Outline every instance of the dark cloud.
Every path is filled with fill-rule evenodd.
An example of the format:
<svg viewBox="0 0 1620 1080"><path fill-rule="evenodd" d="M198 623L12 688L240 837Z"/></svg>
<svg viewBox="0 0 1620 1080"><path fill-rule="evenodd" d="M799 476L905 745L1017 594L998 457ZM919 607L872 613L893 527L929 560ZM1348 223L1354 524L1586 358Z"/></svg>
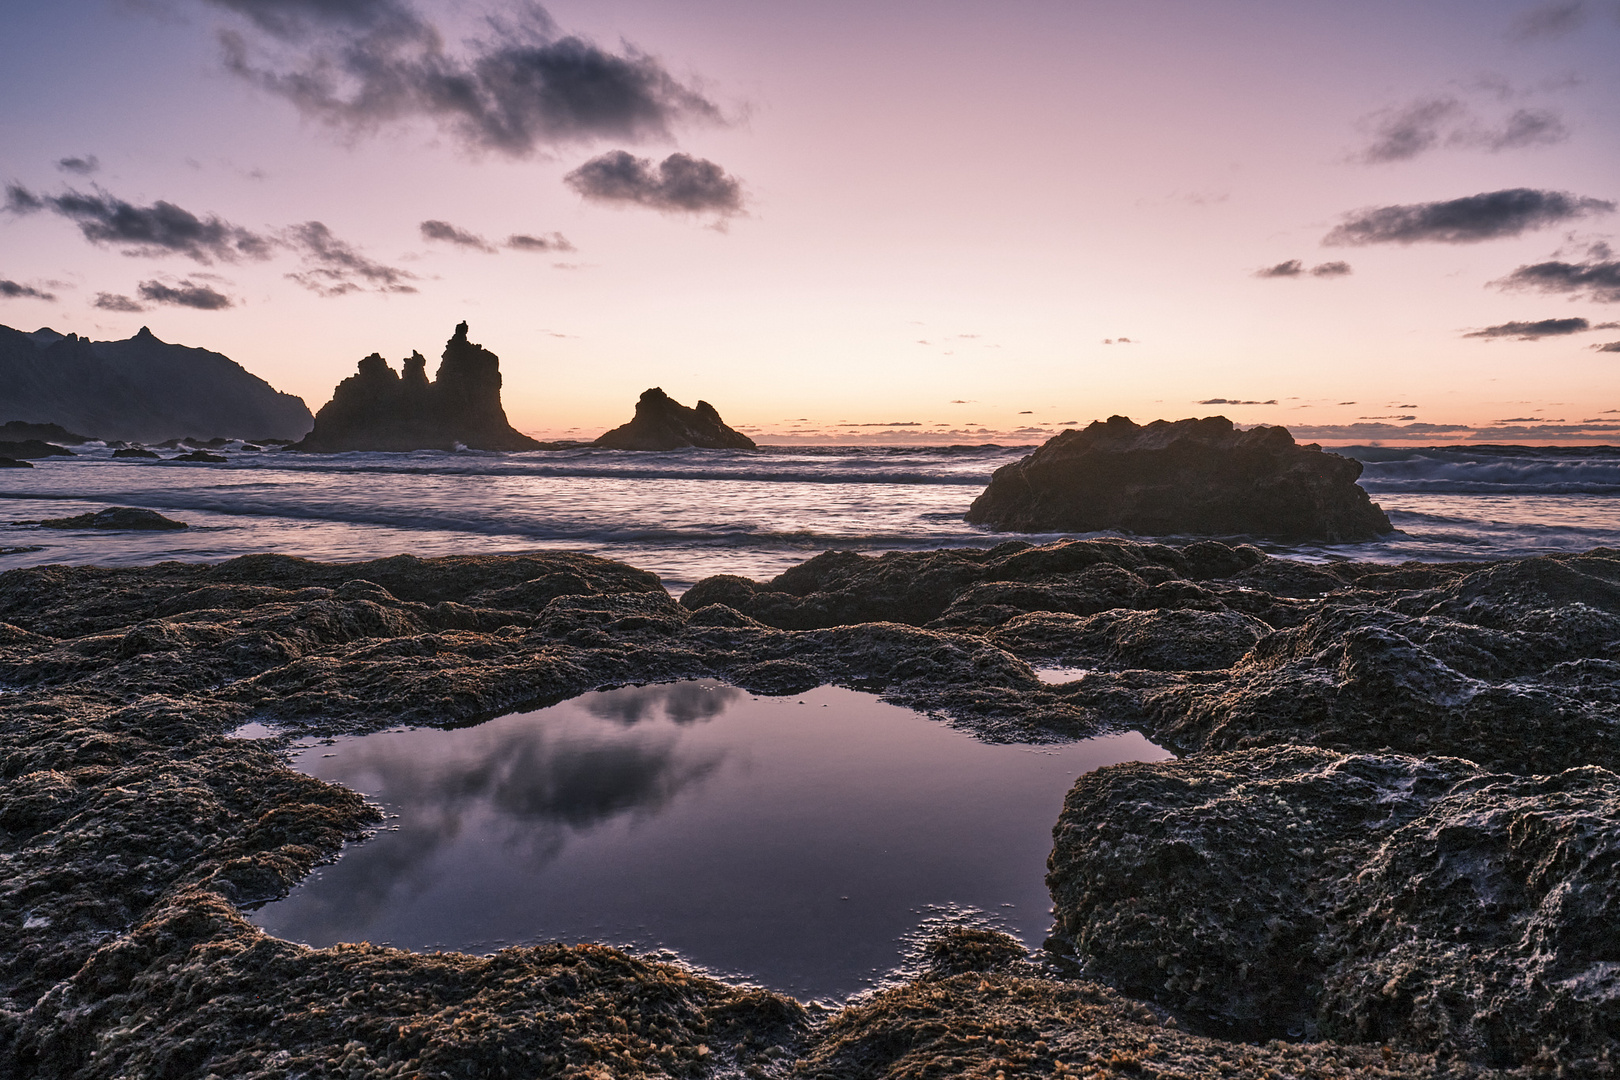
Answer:
<svg viewBox="0 0 1620 1080"><path fill-rule="evenodd" d="M1620 302L1620 261L1611 256L1606 258L1600 256L1581 263L1553 260L1519 267L1506 277L1492 284L1505 289L1584 295L1593 301L1609 303ZM1599 244L1599 249L1607 253L1607 249Z"/></svg>
<svg viewBox="0 0 1620 1080"><path fill-rule="evenodd" d="M1275 405L1279 402L1275 399L1261 401L1218 398L1198 400L1195 404L1204 405Z"/></svg>
<svg viewBox="0 0 1620 1080"><path fill-rule="evenodd" d="M337 238L323 222L309 221L282 231L280 242L299 253L306 265L302 271L286 275L288 279L324 297L333 297L359 291L374 291L388 293L415 293L417 288L407 283L417 279L414 275L402 269L385 265L369 258L348 243Z"/></svg>
<svg viewBox="0 0 1620 1080"><path fill-rule="evenodd" d="M98 190L89 195L70 189L62 195L37 195L16 184L7 188L7 209L17 214L47 210L77 223L83 236L93 243L120 246L126 255L145 257L180 254L206 265L218 261L234 262L244 258L262 260L271 256L272 240L214 216L201 217L163 199L143 208Z"/></svg>
<svg viewBox="0 0 1620 1080"><path fill-rule="evenodd" d="M79 175L87 176L99 170L100 162L94 155L85 155L59 159L56 164L59 170Z"/></svg>
<svg viewBox="0 0 1620 1080"><path fill-rule="evenodd" d="M97 294L92 306L102 310L121 313L136 313L146 311L145 307L132 298L124 295L102 292Z"/></svg>
<svg viewBox="0 0 1620 1080"><path fill-rule="evenodd" d="M741 183L713 162L681 153L672 154L654 168L650 159L638 158L621 149L591 159L565 176L564 181L584 198L599 202L640 205L666 212L714 213L722 217L740 213L744 207Z"/></svg>
<svg viewBox="0 0 1620 1080"><path fill-rule="evenodd" d="M1522 40L1559 36L1577 29L1585 23L1587 15L1587 4L1581 0L1557 0L1542 4L1521 15L1513 24L1512 35Z"/></svg>
<svg viewBox="0 0 1620 1080"><path fill-rule="evenodd" d="M411 5L395 0L210 0L245 17L257 35L222 32L226 68L262 88L289 100L303 113L358 135L391 123L425 118L440 125L468 148L523 157L549 146L606 138L633 140L666 138L675 124L688 121L721 122L720 110L699 91L673 77L656 58L627 45L616 54L578 36L564 36L539 5L521 4L513 21L491 20L492 40L469 43L463 56L447 51L440 31Z"/></svg>
<svg viewBox="0 0 1620 1080"><path fill-rule="evenodd" d="M443 220L428 220L420 223L420 232L424 239L443 242L488 253L494 253L497 249L482 237L468 231L460 229Z"/></svg>
<svg viewBox="0 0 1620 1080"><path fill-rule="evenodd" d="M235 305L231 298L206 285L196 283L190 280L182 280L171 286L157 281L140 282L136 291L142 299L154 303L185 307L201 310L221 310Z"/></svg>
<svg viewBox="0 0 1620 1080"><path fill-rule="evenodd" d="M1343 276L1352 273L1352 268L1347 262L1333 261L1322 263L1307 269L1300 259L1291 259L1273 266L1264 268L1255 272L1254 276L1261 278L1296 278L1307 274L1318 277L1328 277Z"/></svg>
<svg viewBox="0 0 1620 1080"><path fill-rule="evenodd" d="M1593 328L1587 319L1578 317L1547 319L1536 321L1513 321L1464 334L1463 337L1488 339L1503 338L1513 338L1518 340L1531 341L1551 336L1561 336L1585 332Z"/></svg>
<svg viewBox="0 0 1620 1080"><path fill-rule="evenodd" d="M576 250L575 246L559 232L536 235L515 234L507 238L504 245L513 250L533 252L571 252Z"/></svg>
<svg viewBox="0 0 1620 1080"><path fill-rule="evenodd" d="M1620 353L1620 341L1605 343L1592 345L1594 351Z"/></svg>
<svg viewBox="0 0 1620 1080"><path fill-rule="evenodd" d="M1380 110L1362 119L1359 126L1370 133L1371 141L1353 156L1356 160L1369 164L1382 164L1409 160L1440 147L1478 149L1496 152L1564 142L1570 135L1560 116L1552 110L1519 108L1495 127L1481 122L1462 101L1450 96L1419 99L1402 106Z"/></svg>
<svg viewBox="0 0 1620 1080"><path fill-rule="evenodd" d="M1407 244L1419 242L1466 243L1517 236L1526 231L1554 225L1592 214L1613 212L1615 202L1554 191L1518 188L1484 193L1447 201L1369 208L1346 215L1345 220L1322 239L1327 245Z"/></svg>
<svg viewBox="0 0 1620 1080"><path fill-rule="evenodd" d="M9 299L25 298L52 301L56 299L55 294L41 290L35 287L23 284L7 279L0 279L0 298Z"/></svg>

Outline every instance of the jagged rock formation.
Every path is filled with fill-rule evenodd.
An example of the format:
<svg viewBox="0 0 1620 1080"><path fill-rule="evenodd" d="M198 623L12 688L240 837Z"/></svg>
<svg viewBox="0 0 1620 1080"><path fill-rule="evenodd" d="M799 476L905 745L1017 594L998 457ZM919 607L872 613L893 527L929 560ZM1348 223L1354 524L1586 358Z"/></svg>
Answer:
<svg viewBox="0 0 1620 1080"><path fill-rule="evenodd" d="M500 400L501 379L498 356L467 339L468 325L463 321L447 344L434 381L427 380L425 358L415 351L403 363L403 373L396 373L378 353L360 360L357 373L340 382L331 400L318 412L310 435L288 449L307 452L445 450L461 448L502 451L543 449L544 445L510 427Z"/></svg>
<svg viewBox="0 0 1620 1080"><path fill-rule="evenodd" d="M1355 482L1363 467L1357 461L1296 443L1286 428L1262 426L1238 432L1226 417L1154 422L1142 427L1120 415L1079 430L1064 431L1019 462L1000 468L966 514L966 521L1005 530L1083 532L1112 530L1141 535L1246 535L1329 542L1361 542L1393 531L1386 515Z"/></svg>
<svg viewBox="0 0 1620 1080"><path fill-rule="evenodd" d="M594 441L593 445L611 449L653 451L693 447L723 449L753 449L757 446L751 439L725 424L713 406L701 399L694 408L686 407L670 398L661 388L655 387L642 392L631 421L604 434Z"/></svg>
<svg viewBox="0 0 1620 1080"><path fill-rule="evenodd" d="M0 429L0 438L83 442L71 432L89 432L98 439L149 442L188 435L298 438L308 431L313 419L301 398L279 392L222 354L163 342L145 328L128 340L96 342L44 328L31 334L0 326L0 387L4 388L0 409L22 423Z"/></svg>

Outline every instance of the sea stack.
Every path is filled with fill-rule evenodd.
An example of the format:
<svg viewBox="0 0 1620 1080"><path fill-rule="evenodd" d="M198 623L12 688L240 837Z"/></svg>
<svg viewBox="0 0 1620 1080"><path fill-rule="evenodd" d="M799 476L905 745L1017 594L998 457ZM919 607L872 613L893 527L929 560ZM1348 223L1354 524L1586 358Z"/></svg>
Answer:
<svg viewBox="0 0 1620 1080"><path fill-rule="evenodd" d="M693 447L723 449L753 449L757 446L751 439L725 424L714 407L705 401L698 401L695 408L686 407L670 398L661 388L655 387L643 392L638 401L633 419L595 439L593 445L611 449L647 451L657 451Z"/></svg>
<svg viewBox="0 0 1620 1080"><path fill-rule="evenodd" d="M1387 516L1356 482L1362 470L1361 462L1296 442L1284 426L1260 426L1239 432L1225 416L1154 422L1143 427L1120 415L1079 430L1064 431L1018 462L1000 468L966 514L966 521L1006 530L1080 532L1111 530L1142 535L1241 535L1334 543L1366 541L1393 531Z"/></svg>
<svg viewBox="0 0 1620 1080"><path fill-rule="evenodd" d="M447 344L433 381L427 380L425 358L417 351L403 361L403 373L398 373L376 352L359 361L357 373L338 384L331 399L316 415L313 429L303 440L287 449L307 452L449 450L460 447L483 450L510 451L539 449L542 444L510 427L501 403L499 361L495 354L468 340L468 324L462 321Z"/></svg>

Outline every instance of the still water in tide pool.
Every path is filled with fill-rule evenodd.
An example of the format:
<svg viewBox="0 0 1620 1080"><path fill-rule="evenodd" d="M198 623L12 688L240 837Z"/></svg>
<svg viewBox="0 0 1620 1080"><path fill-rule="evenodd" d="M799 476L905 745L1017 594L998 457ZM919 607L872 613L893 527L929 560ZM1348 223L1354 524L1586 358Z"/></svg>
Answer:
<svg viewBox="0 0 1620 1080"><path fill-rule="evenodd" d="M868 694L828 686L787 698L761 698L711 680L593 692L552 707L455 730L412 729L343 738L297 750L297 768L370 795L392 816L377 836L352 845L283 899L252 912L253 921L278 936L315 945L367 941L417 950L444 948L480 953L519 943L601 941L641 951L672 950L695 964L808 999L843 996L872 985L900 962L904 936L937 909L976 909L1000 920L1029 945L1039 945L1051 923L1043 871L1063 798L1077 776L1104 765L1170 756L1135 733L1059 745L992 745Z"/></svg>

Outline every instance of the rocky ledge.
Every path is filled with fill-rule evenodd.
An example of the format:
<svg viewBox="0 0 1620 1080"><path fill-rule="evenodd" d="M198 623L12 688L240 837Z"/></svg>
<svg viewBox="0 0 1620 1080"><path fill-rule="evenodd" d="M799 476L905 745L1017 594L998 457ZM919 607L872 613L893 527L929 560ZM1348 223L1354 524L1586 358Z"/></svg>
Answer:
<svg viewBox="0 0 1620 1080"><path fill-rule="evenodd" d="M1620 553L1605 550L1492 564L1302 564L1227 545L1068 541L874 557L829 552L766 583L711 577L674 602L653 575L601 559L560 553L320 564L278 555L140 568L30 567L0 576L0 1074L24 1077L387 1075L1102 1076L1607 1075L1620 1052L1620 962L1613 945L1620 870ZM1046 955L984 930L941 929L912 970L885 991L833 1013L606 947L553 945L476 957L355 945L315 951L264 936L235 907L277 896L378 821L358 794L292 771L276 751L289 737L475 721L614 685L708 676L765 692L796 692L825 681L877 692L994 740L1054 740L1131 727L1185 755L1180 760L1108 768L1078 780L1056 825L1050 879L1059 925ZM229 734L249 719L275 725L283 740L245 741ZM1056 664L1090 671L1067 683L1042 683L1035 670Z"/></svg>
<svg viewBox="0 0 1620 1080"><path fill-rule="evenodd" d="M1362 470L1360 462L1296 442L1285 427L1264 425L1238 432L1226 417L1153 422L1143 427L1120 415L1082 429L1062 432L1025 458L996 470L988 487L971 505L965 520L1001 529L1034 532L1090 532L1110 530L1139 535L1252 536L1337 543L1363 541L1393 531L1385 514L1355 482Z"/></svg>
<svg viewBox="0 0 1620 1080"><path fill-rule="evenodd" d="M714 407L701 399L693 409L673 400L657 386L643 392L637 403L633 420L598 437L592 445L618 450L659 451L693 447L717 449L753 449L757 446L751 439L726 425Z"/></svg>

